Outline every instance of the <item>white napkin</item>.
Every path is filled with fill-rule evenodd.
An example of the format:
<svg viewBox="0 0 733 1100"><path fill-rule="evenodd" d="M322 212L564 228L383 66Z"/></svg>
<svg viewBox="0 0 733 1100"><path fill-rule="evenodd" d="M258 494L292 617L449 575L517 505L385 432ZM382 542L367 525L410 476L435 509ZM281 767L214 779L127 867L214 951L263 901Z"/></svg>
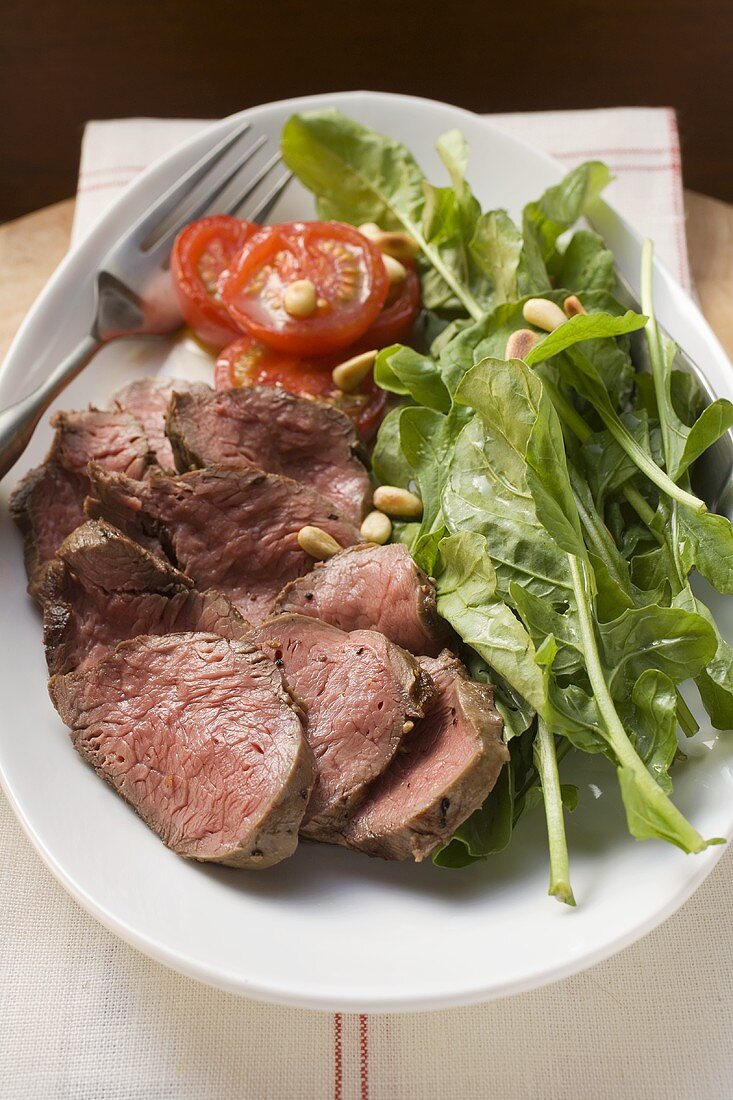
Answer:
<svg viewBox="0 0 733 1100"><path fill-rule="evenodd" d="M733 888L730 852L690 902L663 926L611 960L547 988L483 1006L437 1013L381 1017L319 1013L266 1006L209 989L154 963L107 932L66 895L38 859L0 795L0 1097L15 1100L412 1100L440 1097L444 1100L581 1100L590 1095L600 1100L657 1100L729 1100L733 1094L733 977L731 971ZM683 283L688 283L677 134L672 111L624 109L492 117L495 122L558 156L567 167L590 156L604 158L618 176L611 197L638 229L656 239L658 252ZM138 171L205 123L155 120L89 123L84 139L75 229L77 241Z"/></svg>
<svg viewBox="0 0 733 1100"><path fill-rule="evenodd" d="M488 116L493 124L525 140L557 158L568 169L586 159L600 159L607 163L616 178L606 193L608 198L641 233L654 239L657 254L687 289L690 285L685 235L679 141L674 111L664 108L622 108L580 111L561 111L526 114L497 114ZM77 243L134 176L153 161L208 124L200 120L131 119L89 122L84 133L72 242Z"/></svg>

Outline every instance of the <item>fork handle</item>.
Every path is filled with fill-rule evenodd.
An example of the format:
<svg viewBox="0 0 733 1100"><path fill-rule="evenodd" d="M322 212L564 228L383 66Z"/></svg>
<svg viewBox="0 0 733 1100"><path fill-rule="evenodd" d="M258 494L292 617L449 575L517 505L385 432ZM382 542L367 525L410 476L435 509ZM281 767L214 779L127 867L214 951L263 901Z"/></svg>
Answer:
<svg viewBox="0 0 733 1100"><path fill-rule="evenodd" d="M55 367L38 387L20 401L0 412L0 481L10 471L25 450L40 419L53 401L80 372L103 345L99 340L89 335L82 340L72 352Z"/></svg>

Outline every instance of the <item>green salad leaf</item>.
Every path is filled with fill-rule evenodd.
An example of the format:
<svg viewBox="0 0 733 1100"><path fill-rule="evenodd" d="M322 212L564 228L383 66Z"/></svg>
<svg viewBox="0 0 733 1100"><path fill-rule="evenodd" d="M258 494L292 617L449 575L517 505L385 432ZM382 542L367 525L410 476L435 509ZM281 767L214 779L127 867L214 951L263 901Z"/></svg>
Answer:
<svg viewBox="0 0 733 1100"><path fill-rule="evenodd" d="M468 184L468 148L460 134L451 130L436 143L448 180L438 187L427 180L407 148L329 110L291 118L283 133L283 159L315 194L321 215L408 231L417 243L424 312L420 350L394 345L378 353L374 379L400 403L384 418L372 453L376 481L416 489L424 503L420 523L396 524L394 537L403 540L420 566L436 579L438 611L453 629L471 676L493 686L511 756L491 794L433 855L437 866L460 868L505 849L524 814L542 804L547 827L551 895L574 905L564 816L577 803L577 789L561 780L567 753L591 753L615 769L629 829L636 838L659 837L689 853L709 845L670 799L674 769L680 766L678 729L690 736L697 727L679 686L692 680L716 729L733 727L733 650L689 579L696 570L721 593L733 595L733 529L725 517L711 514L690 487L694 463L733 426L733 404L720 400L706 407L694 379L674 368L676 349L658 332L652 300L651 245L643 249L642 314L629 311L617 301L614 259L600 236L577 221L590 214L611 176L599 161L580 165L523 210L519 228L505 209L483 211ZM505 360L507 343L513 332L529 327L523 311L529 297L544 296L561 307L572 292L585 310L539 338L524 360ZM633 362L631 334L645 330L652 374L641 374Z"/></svg>

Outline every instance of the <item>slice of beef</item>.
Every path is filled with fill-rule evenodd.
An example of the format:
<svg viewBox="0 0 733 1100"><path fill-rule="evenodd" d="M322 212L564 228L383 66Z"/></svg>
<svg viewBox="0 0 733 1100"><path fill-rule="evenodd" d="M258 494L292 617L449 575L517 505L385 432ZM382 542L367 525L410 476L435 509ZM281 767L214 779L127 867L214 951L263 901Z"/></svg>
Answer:
<svg viewBox="0 0 733 1100"><path fill-rule="evenodd" d="M123 473L132 478L142 477L152 459L145 434L136 420L125 412L90 409L82 412L57 413L52 420L55 431L54 441L45 462L27 474L11 496L10 507L14 519L23 534L26 566L31 594L37 594L46 563L51 560L62 540L84 520L84 500L89 490L88 464L92 459L106 469Z"/></svg>
<svg viewBox="0 0 733 1100"><path fill-rule="evenodd" d="M273 606L273 613L296 612L319 618L344 630L373 629L381 631L392 641L415 654L436 655L447 639L447 627L437 614L434 584L414 563L406 547L400 544L380 545L362 544L337 555L306 576L290 583L278 596Z"/></svg>
<svg viewBox="0 0 733 1100"><path fill-rule="evenodd" d="M134 417L144 429L152 451L159 466L170 473L175 470L174 458L170 443L165 433L166 414L173 393L205 392L210 388L202 383L193 383L180 379L148 377L131 382L116 393L112 398L111 407L128 413Z"/></svg>
<svg viewBox="0 0 733 1100"><path fill-rule="evenodd" d="M124 642L103 659L85 670L51 678L49 688L54 705L69 728L75 748L128 802L169 847L184 857L248 868L268 867L293 853L313 781L315 765L300 722L274 665L251 645L206 634L181 634L155 637L145 636Z"/></svg>
<svg viewBox="0 0 733 1100"><path fill-rule="evenodd" d="M247 618L257 623L266 616L277 593L284 583L311 570L314 560L300 548L296 536L304 525L312 524L324 529L344 546L359 542L359 531L315 490L288 479L252 468L212 467L171 478L154 471L144 483L92 466L93 499L87 504L90 515L102 517L136 537L157 536L174 564L189 575L200 589L214 588L226 594Z"/></svg>
<svg viewBox="0 0 733 1100"><path fill-rule="evenodd" d="M171 566L156 558L117 530L99 521L89 521L71 534L59 548L56 561L49 565L42 588L44 639L48 667L51 674L83 669L106 656L121 641L145 634L156 635L184 632L204 632L235 639L242 639L251 628L225 596L216 592L191 590L191 581Z"/></svg>
<svg viewBox="0 0 733 1100"><path fill-rule="evenodd" d="M416 719L424 714L434 694L433 684L414 658L375 631L356 631L348 634L320 621L297 615L280 615L266 622L254 631L251 639L281 668L287 687L304 711L306 736L316 757L317 778L301 833L314 839L328 839L344 825L346 818L363 797L369 784L383 772Z"/></svg>
<svg viewBox="0 0 733 1100"><path fill-rule="evenodd" d="M492 790L509 754L502 740L503 721L493 705L493 689L470 680L463 665L446 650L436 659L422 658L420 663L436 684L438 695L429 714L419 722L383 775L372 785L364 802L351 817L343 831L341 843L386 859L423 859L442 843L481 805Z"/></svg>
<svg viewBox="0 0 733 1100"><path fill-rule="evenodd" d="M167 429L179 471L212 465L256 465L269 472L283 475L312 486L336 505L344 514L357 523L364 519L371 495L370 479L364 466L357 456L360 444L352 421L337 409L267 386L252 386L220 391L177 393L172 397L168 414Z"/></svg>

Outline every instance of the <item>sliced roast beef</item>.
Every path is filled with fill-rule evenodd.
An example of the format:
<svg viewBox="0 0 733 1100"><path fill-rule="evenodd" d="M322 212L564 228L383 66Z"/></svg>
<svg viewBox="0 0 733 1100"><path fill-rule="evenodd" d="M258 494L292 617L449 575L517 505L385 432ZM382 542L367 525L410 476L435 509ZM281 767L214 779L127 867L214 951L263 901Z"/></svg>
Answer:
<svg viewBox="0 0 733 1100"><path fill-rule="evenodd" d="M438 690L437 698L427 716L417 723L411 736L405 740L389 767L370 789L363 803L350 818L342 834L342 843L387 859L424 859L438 844L446 842L454 832L486 799L510 755L501 738L503 723L494 706L492 688L469 680L464 666L446 650L436 659L422 658L420 664L430 675Z"/></svg>
<svg viewBox="0 0 733 1100"><path fill-rule="evenodd" d="M54 417L55 437L46 461L26 475L11 497L10 506L13 517L24 536L26 565L30 593L36 594L47 562L52 559L62 540L84 520L84 500L89 490L88 463L93 460L106 469L123 473L132 478L142 477L152 458L145 435L137 421L126 412L90 409L82 412L57 413Z"/></svg>
<svg viewBox="0 0 733 1100"><path fill-rule="evenodd" d="M446 642L447 629L437 614L434 584L414 563L406 547L400 544L380 545L362 544L337 555L306 576L290 583L275 600L273 612L296 612L319 618L344 630L373 629L381 631L392 641L415 654L435 655Z"/></svg>
<svg viewBox="0 0 733 1100"><path fill-rule="evenodd" d="M301 549L296 538L301 527L311 524L324 529L343 547L359 541L359 531L316 491L289 479L253 468L213 467L174 477L154 472L142 483L92 466L92 499L87 503L90 515L103 517L136 538L158 536L172 561L192 578L200 589L214 588L226 594L247 618L256 623L266 616L277 592L286 582L309 571L314 560Z"/></svg>
<svg viewBox="0 0 733 1100"><path fill-rule="evenodd" d="M432 683L415 659L375 631L356 631L349 634L314 619L296 615L280 615L264 623L253 633L252 640L281 667L286 685L305 713L305 732L316 759L317 778L302 829L303 835L318 839L328 839L343 826L350 811L361 801L369 784L383 772L416 719L425 713L435 691Z"/></svg>
<svg viewBox="0 0 733 1100"><path fill-rule="evenodd" d="M302 727L275 666L251 645L206 634L181 634L155 637L145 636L121 643L115 651L87 669L50 679L50 693L60 715L70 728L74 746L175 852L190 858L248 868L267 867L292 854L313 781L313 757L302 732Z"/></svg>
<svg viewBox="0 0 733 1100"><path fill-rule="evenodd" d="M356 457L359 445L356 431L350 419L336 409L268 386L252 386L214 392L177 393L172 397L168 414L167 429L178 468L183 471L210 465L254 465L312 486L355 522L360 522L366 513L371 493L369 476L362 462Z"/></svg>
<svg viewBox="0 0 733 1100"><path fill-rule="evenodd" d="M44 613L44 638L48 667L51 674L82 669L104 657L121 641L145 634L157 635L181 632L206 632L233 639L244 638L250 627L225 595L216 592L192 590L190 579L149 553L117 530L99 521L89 521L74 532L62 544L57 553L57 560L49 565L41 590Z"/></svg>
<svg viewBox="0 0 733 1100"><path fill-rule="evenodd" d="M166 414L173 393L205 392L210 388L203 383L197 384L178 379L147 377L128 384L115 394L111 403L112 407L130 414L140 423L144 430L157 463L166 471L173 472L175 468L173 453L165 431Z"/></svg>

